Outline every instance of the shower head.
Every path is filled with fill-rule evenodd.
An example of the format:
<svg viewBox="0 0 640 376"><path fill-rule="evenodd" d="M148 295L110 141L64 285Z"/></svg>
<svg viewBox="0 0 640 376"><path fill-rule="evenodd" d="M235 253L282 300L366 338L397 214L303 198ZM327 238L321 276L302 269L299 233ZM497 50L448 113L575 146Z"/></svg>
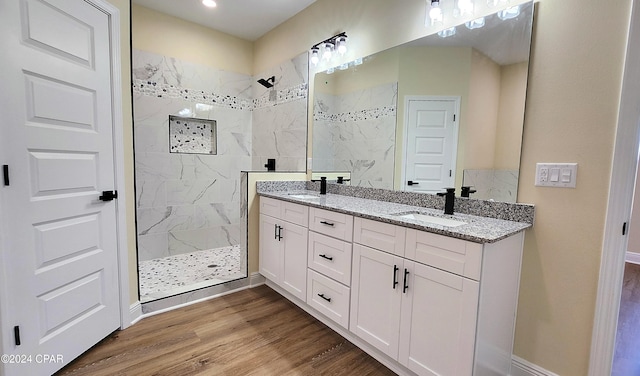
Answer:
<svg viewBox="0 0 640 376"><path fill-rule="evenodd" d="M275 83L275 76L273 76L271 77L266 79L266 80L262 78L257 81L259 83L262 85L267 88L272 88Z"/></svg>

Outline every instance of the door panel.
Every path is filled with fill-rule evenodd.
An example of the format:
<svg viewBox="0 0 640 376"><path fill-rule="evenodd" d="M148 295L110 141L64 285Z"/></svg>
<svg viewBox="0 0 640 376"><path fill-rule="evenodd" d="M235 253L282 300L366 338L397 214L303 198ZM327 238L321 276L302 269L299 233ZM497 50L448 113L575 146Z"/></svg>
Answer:
<svg viewBox="0 0 640 376"><path fill-rule="evenodd" d="M10 166L11 186L1 188L3 233L2 258L6 279L7 312L2 321L3 339L5 354L61 354L66 364L120 326L119 288L117 262L116 201L104 202L98 199L102 191L115 189L109 25L108 16L86 2L59 0L0 1L0 49L13 53L0 61L0 82L5 89L0 95L0 111L3 115L0 142L2 163ZM62 367L63 363L34 363L27 366L6 364L5 374L50 374ZM20 326L21 345L14 346L13 326Z"/></svg>
<svg viewBox="0 0 640 376"><path fill-rule="evenodd" d="M430 99L426 96L425 99L410 99L408 103L408 118L406 128L405 174L404 189L409 191L431 193L442 191L445 187L452 187L455 180L455 165L457 138L456 126L457 122L455 118L457 107L456 99ZM413 184L408 184L409 180Z"/></svg>

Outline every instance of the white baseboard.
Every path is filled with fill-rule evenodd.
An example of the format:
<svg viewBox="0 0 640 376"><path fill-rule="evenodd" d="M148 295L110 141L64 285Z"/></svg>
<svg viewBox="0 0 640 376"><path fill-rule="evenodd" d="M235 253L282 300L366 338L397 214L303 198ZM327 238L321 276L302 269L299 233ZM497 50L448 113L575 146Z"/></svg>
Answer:
<svg viewBox="0 0 640 376"><path fill-rule="evenodd" d="M640 264L640 253L632 252L626 252L626 262L637 264Z"/></svg>
<svg viewBox="0 0 640 376"><path fill-rule="evenodd" d="M558 375L534 364L514 355L513 354L512 359L511 376L558 376Z"/></svg>
<svg viewBox="0 0 640 376"><path fill-rule="evenodd" d="M142 314L143 316L142 310L142 306L140 302L141 301L136 301L135 303L130 306L130 325L132 325L136 323L140 320L142 319Z"/></svg>

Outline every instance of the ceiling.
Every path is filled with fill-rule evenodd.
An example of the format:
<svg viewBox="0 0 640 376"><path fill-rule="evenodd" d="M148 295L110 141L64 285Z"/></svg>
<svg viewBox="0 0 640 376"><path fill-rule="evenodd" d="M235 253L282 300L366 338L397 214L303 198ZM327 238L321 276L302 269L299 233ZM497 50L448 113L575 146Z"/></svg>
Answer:
<svg viewBox="0 0 640 376"><path fill-rule="evenodd" d="M189 21L250 41L255 41L263 35L315 2L315 0L216 0L218 7L208 8L202 5L201 0L133 0L133 3L139 5Z"/></svg>

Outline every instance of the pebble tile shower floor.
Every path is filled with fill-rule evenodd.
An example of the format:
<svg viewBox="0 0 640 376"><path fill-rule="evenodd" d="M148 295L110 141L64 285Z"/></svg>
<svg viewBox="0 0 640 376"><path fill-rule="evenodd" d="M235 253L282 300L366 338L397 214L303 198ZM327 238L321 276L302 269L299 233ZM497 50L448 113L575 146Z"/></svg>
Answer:
<svg viewBox="0 0 640 376"><path fill-rule="evenodd" d="M241 273L240 258L240 245L231 246L172 256L140 262L139 267L140 301L145 302L170 296L235 279L245 277Z"/></svg>

